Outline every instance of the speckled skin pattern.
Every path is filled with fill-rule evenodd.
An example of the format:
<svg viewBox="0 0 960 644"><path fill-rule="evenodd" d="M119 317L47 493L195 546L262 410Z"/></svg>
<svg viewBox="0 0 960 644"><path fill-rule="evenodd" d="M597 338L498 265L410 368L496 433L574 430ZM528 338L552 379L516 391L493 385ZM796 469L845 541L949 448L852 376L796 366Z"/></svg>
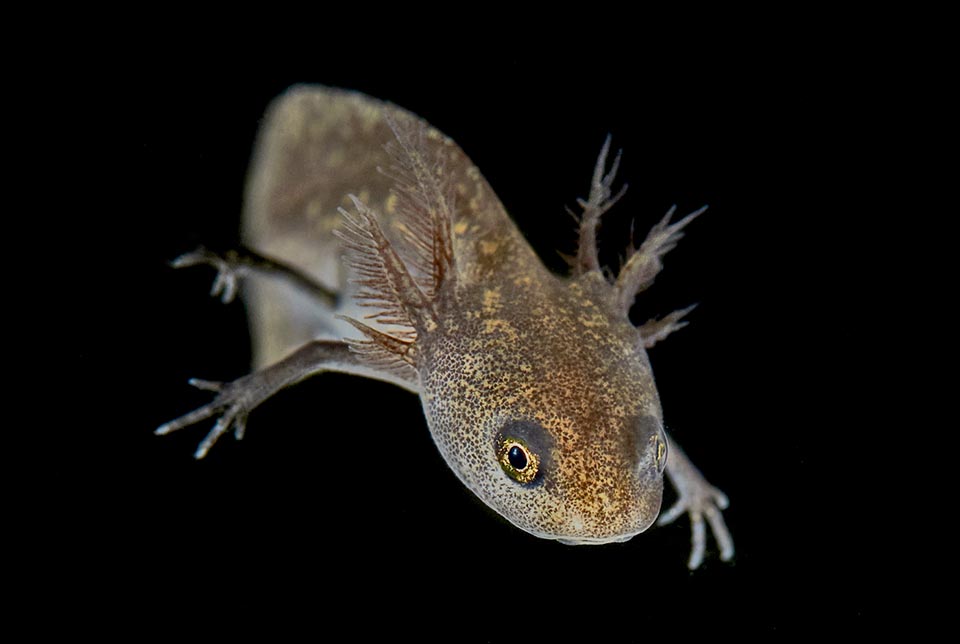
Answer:
<svg viewBox="0 0 960 644"><path fill-rule="evenodd" d="M648 528L660 510L663 482L656 460L657 438L661 433L660 407L649 362L633 325L613 313L606 291L608 285L593 274L576 281L561 280L540 271L462 289L444 302L442 330L424 337L420 369L423 405L435 442L451 467L471 490L515 525L539 536L579 542L622 541ZM523 486L504 474L496 458L497 437L518 434L540 450L542 460L538 480Z"/></svg>
<svg viewBox="0 0 960 644"><path fill-rule="evenodd" d="M445 460L471 491L515 525L535 535L571 543L599 543L625 540L649 527L660 511L666 443L657 391L641 336L616 301L614 290L597 270L566 279L548 272L523 238L480 173L455 143L407 111L356 93L313 87L293 89L271 107L252 172L244 224L247 243L267 254L281 257L327 285L342 285L347 295L338 310L296 315L299 300L283 286L256 279L245 290L259 364L269 364L320 332L382 349L371 364L403 374L420 393L430 431ZM403 318L390 326L383 319L361 320L366 312L355 307L356 286L346 286L341 263L329 260L346 255L355 267L364 260L332 236L344 206L360 219L352 238L367 255L384 251L363 236L378 227L402 258L429 303L422 312L409 310L420 295L402 285L392 268L371 267L374 294ZM414 185L412 196L427 204L420 213L423 230L410 235L410 220L400 217L391 174L376 171L393 163L383 146L398 137L396 130L408 133L408 158L423 161L439 187L435 194ZM520 484L506 474L497 457L498 443L506 438L521 438L541 459L536 479ZM355 328L333 319L333 313L346 313L383 332L400 339L383 349L371 330L360 342ZM444 264L435 253L438 245L450 247L452 262L441 279L431 279L431 267ZM356 215L347 194L354 194L371 210L368 220Z"/></svg>

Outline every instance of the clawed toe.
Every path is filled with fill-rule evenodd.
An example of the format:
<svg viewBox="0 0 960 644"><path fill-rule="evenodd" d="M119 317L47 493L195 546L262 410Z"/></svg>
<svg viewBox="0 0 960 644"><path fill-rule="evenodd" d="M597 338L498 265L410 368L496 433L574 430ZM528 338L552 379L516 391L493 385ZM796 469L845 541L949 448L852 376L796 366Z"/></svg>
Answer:
<svg viewBox="0 0 960 644"><path fill-rule="evenodd" d="M221 301L226 304L234 300L238 291L239 269L235 261L231 261L231 254L226 258L220 256L200 246L200 248L180 256L171 262L171 266L176 269L200 265L210 265L218 271L209 294L213 297L220 297Z"/></svg>
<svg viewBox="0 0 960 644"><path fill-rule="evenodd" d="M720 550L721 561L728 561L732 559L735 551L732 538L723 518L721 511L729 506L729 501L723 493L710 485L689 494L681 494L680 498L669 509L662 513L657 523L658 526L667 525L686 513L690 515L691 527L691 553L688 563L689 570L695 570L702 564L706 550L706 528L708 524Z"/></svg>

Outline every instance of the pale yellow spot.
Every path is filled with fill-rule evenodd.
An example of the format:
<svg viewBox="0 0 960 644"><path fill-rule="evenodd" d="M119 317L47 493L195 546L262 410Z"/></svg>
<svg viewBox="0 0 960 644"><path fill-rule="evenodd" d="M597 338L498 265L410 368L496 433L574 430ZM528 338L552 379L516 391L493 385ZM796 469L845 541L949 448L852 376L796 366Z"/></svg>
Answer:
<svg viewBox="0 0 960 644"><path fill-rule="evenodd" d="M484 291L482 304L484 313L488 315L496 314L501 305L501 296L499 288L493 289L487 289Z"/></svg>
<svg viewBox="0 0 960 644"><path fill-rule="evenodd" d="M314 230L322 234L328 234L332 231L338 228L338 226L340 219L337 217L322 216L322 213L321 216L311 218L314 228Z"/></svg>
<svg viewBox="0 0 960 644"><path fill-rule="evenodd" d="M606 317L599 313L595 313L589 316L582 315L578 316L578 320L582 326L589 328L598 327L607 327L609 323Z"/></svg>
<svg viewBox="0 0 960 644"><path fill-rule="evenodd" d="M364 132L370 132L374 127L378 125L381 119L380 109L375 107L360 103L357 113L360 117L361 121L361 126Z"/></svg>
<svg viewBox="0 0 960 644"><path fill-rule="evenodd" d="M490 255L496 252L498 248L499 244L497 242L483 241L479 241L480 250L481 254L486 255Z"/></svg>
<svg viewBox="0 0 960 644"><path fill-rule="evenodd" d="M387 198L384 206L386 214L395 214L398 198L395 193L391 193Z"/></svg>
<svg viewBox="0 0 960 644"><path fill-rule="evenodd" d="M357 196L361 202L365 204L369 204L370 196L370 191L366 189L362 189Z"/></svg>
<svg viewBox="0 0 960 644"><path fill-rule="evenodd" d="M505 334L510 341L516 341L519 337L519 336L516 330L508 321L501 319L486 319L483 332L485 334L490 334L498 332Z"/></svg>
<svg viewBox="0 0 960 644"><path fill-rule="evenodd" d="M532 285L532 280L530 276L523 275L525 276L519 276L514 279L513 282L515 286L519 286L528 287Z"/></svg>
<svg viewBox="0 0 960 644"><path fill-rule="evenodd" d="M562 525L566 523L566 516L561 510L557 509L551 509L549 516L553 524L558 525Z"/></svg>
<svg viewBox="0 0 960 644"><path fill-rule="evenodd" d="M468 223L465 221L461 221L456 223L453 229L454 233L458 235L463 235L467 231L468 227Z"/></svg>
<svg viewBox="0 0 960 644"><path fill-rule="evenodd" d="M316 198L311 200L307 203L306 210L306 216L309 221L314 221L320 217L323 213L323 209L321 200Z"/></svg>

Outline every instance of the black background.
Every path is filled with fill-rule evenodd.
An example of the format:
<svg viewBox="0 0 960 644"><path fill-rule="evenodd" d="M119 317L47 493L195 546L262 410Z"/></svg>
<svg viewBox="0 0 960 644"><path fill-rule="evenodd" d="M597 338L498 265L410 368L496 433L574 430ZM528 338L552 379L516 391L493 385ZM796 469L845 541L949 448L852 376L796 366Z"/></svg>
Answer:
<svg viewBox="0 0 960 644"><path fill-rule="evenodd" d="M236 48L184 55L174 44L144 56L137 75L110 77L113 208L94 228L109 252L95 259L102 301L77 303L90 329L74 347L89 413L102 428L81 447L93 451L66 492L69 525L86 576L106 579L122 603L139 606L147 625L176 623L185 615L209 615L213 624L275 622L278 627L346 625L358 636L374 628L441 636L440 617L460 623L459 638L509 642L552 631L621 632L628 642L656 631L789 632L830 627L856 631L872 628L881 611L874 585L878 549L869 544L866 509L858 500L868 454L862 448L868 341L860 328L867 270L862 259L874 233L855 185L869 127L861 116L872 73L851 58L811 61L808 48L781 47L774 36L746 44L719 40L680 57L675 48L632 48L628 39L611 51L568 48L459 56L325 44L313 55L262 57ZM665 270L633 311L637 322L697 302L688 327L650 351L668 426L695 463L732 501L725 515L738 551L733 563L721 563L711 541L703 568L688 573L689 527L685 519L618 545L573 548L528 536L487 509L456 480L433 447L417 398L383 383L325 374L280 393L252 414L244 442L225 437L201 463L191 459L210 422L162 439L152 435L153 428L209 400L185 383L191 377L230 381L249 369L249 342L242 303L225 306L208 296L212 270L173 271L166 262L199 244L223 251L236 245L246 168L259 121L270 99L299 81L353 88L411 109L448 134L471 156L548 266L564 270L556 251L573 252L576 229L563 207L586 195L595 157L607 132L624 152L620 177L631 189L604 221L600 239L605 263L615 266L627 243L631 218L641 236L675 202L681 213L710 204L665 262Z"/></svg>

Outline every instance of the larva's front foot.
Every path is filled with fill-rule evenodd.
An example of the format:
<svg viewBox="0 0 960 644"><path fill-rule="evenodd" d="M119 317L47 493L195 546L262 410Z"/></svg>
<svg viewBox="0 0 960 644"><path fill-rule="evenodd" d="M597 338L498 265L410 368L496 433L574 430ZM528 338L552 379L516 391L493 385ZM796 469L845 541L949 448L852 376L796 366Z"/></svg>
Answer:
<svg viewBox="0 0 960 644"><path fill-rule="evenodd" d="M171 262L172 268L181 268L200 265L210 265L218 271L210 292L211 297L219 297L224 304L229 303L234 300L238 289L238 281L241 276L241 272L245 267L241 265L234 252L223 257L205 248L201 247L193 251L182 255Z"/></svg>
<svg viewBox="0 0 960 644"><path fill-rule="evenodd" d="M703 561L706 547L706 533L705 518L720 548L720 558L724 561L730 561L734 555L734 544L721 512L728 507L729 501L723 492L708 483L699 472L692 468L693 476L688 471L682 479L674 478L674 482L679 498L670 509L662 513L658 521L659 526L669 524L686 512L690 516L692 536L692 549L688 564L690 571L698 568Z"/></svg>
<svg viewBox="0 0 960 644"><path fill-rule="evenodd" d="M271 392L261 383L260 373L254 373L229 383L224 383L195 379L191 379L188 383L200 389L217 392L217 396L212 402L157 428L154 433L158 435L165 435L219 414L216 423L195 452L195 458L202 459L218 439L232 427L237 440L243 439L248 413L269 396Z"/></svg>

